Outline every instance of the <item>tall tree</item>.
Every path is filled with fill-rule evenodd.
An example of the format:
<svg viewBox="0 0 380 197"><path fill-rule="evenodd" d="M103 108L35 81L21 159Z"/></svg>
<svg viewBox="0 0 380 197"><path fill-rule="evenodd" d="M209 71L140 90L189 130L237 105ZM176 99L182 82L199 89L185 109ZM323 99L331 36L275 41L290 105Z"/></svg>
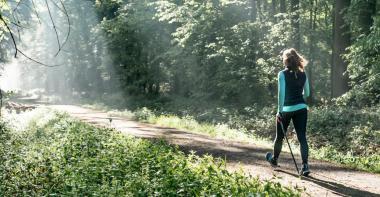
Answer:
<svg viewBox="0 0 380 197"><path fill-rule="evenodd" d="M258 0L252 0L250 1L251 5L250 13L251 21L256 21L257 15L257 3L256 1Z"/></svg>
<svg viewBox="0 0 380 197"><path fill-rule="evenodd" d="M272 15L278 14L277 13L277 0L272 0Z"/></svg>
<svg viewBox="0 0 380 197"><path fill-rule="evenodd" d="M293 46L298 50L300 50L301 41L300 30L300 14L299 7L300 9L300 4L299 0L291 0L291 19L293 31Z"/></svg>
<svg viewBox="0 0 380 197"><path fill-rule="evenodd" d="M316 9L315 0L310 0L310 4L309 27L309 62L310 66L307 73L308 75L310 85L311 89L309 100L311 102L313 102L314 98L313 76L313 72L314 54L315 42L313 42L315 33L314 33L316 25Z"/></svg>
<svg viewBox="0 0 380 197"><path fill-rule="evenodd" d="M370 31L370 27L372 26L373 22L373 18L372 18L376 11L376 0L367 0L363 1L363 0L359 2L359 9L358 20L360 31L360 32L365 34L368 35Z"/></svg>
<svg viewBox="0 0 380 197"><path fill-rule="evenodd" d="M341 56L346 53L346 48L350 46L350 41L349 26L345 23L344 19L345 11L350 5L350 0L336 0L335 3L334 23L333 34L333 53L331 75L331 80L332 86L331 93L332 97L336 97L340 96L345 93L349 90L348 81L348 77L345 73L347 69L347 62Z"/></svg>
<svg viewBox="0 0 380 197"><path fill-rule="evenodd" d="M282 13L286 13L286 0L280 0L280 12Z"/></svg>
<svg viewBox="0 0 380 197"><path fill-rule="evenodd" d="M263 20L263 13L262 4L262 0L257 0L256 3L256 7L258 19L261 23Z"/></svg>

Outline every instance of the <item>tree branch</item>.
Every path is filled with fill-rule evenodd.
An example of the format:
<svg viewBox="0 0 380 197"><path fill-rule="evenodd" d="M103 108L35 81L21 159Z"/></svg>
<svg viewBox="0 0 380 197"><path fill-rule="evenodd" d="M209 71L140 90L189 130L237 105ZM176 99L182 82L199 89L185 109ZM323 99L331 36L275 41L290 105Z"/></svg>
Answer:
<svg viewBox="0 0 380 197"><path fill-rule="evenodd" d="M19 5L23 2L23 0L19 0L16 6L13 10L13 12L18 9Z"/></svg>
<svg viewBox="0 0 380 197"><path fill-rule="evenodd" d="M14 36L8 24L4 19L1 13L0 14L0 19L4 24L11 37L12 41L14 45L15 49L14 57L16 58L17 57L18 47L17 49L17 44L15 40Z"/></svg>
<svg viewBox="0 0 380 197"><path fill-rule="evenodd" d="M63 65L51 65L45 64L41 62L30 57L21 51L22 50L17 49L18 52L26 58L33 62L34 62L42 66L49 67L58 67Z"/></svg>
<svg viewBox="0 0 380 197"><path fill-rule="evenodd" d="M47 0L45 0L45 2L49 15L51 21L53 26L53 28L55 32L56 37L58 45L58 49L57 53L59 53L61 50L61 46L58 33L56 26L53 19L49 5Z"/></svg>
<svg viewBox="0 0 380 197"><path fill-rule="evenodd" d="M52 1L55 6L65 15L67 20L68 26L68 31L66 35L65 40L62 42L61 47L61 51L63 47L64 47L68 40L71 32L71 25L70 18L68 14L67 10L62 0L59 0L60 3L62 7L63 8L59 7L59 6L56 2ZM58 55L59 51L55 54L55 58Z"/></svg>
<svg viewBox="0 0 380 197"><path fill-rule="evenodd" d="M37 11L34 0L31 0L35 13L35 15L36 15L40 25L41 23L42 25L40 18L40 17Z"/></svg>
<svg viewBox="0 0 380 197"><path fill-rule="evenodd" d="M49 65L35 59L29 56L19 49L13 32L10 27L10 25L15 25L17 29L18 34L20 34L20 28L25 28L21 25L18 14L18 9L21 4L25 4L29 8L34 10L35 14L38 19L38 21L41 25L42 22L35 4L34 0L31 0L33 8L26 4L24 0L16 1L10 0L6 2L13 2L18 4L14 8L9 10L14 10L9 14L13 15L9 17L11 17L15 21L9 20L7 16L5 19L0 11L0 20L4 25L10 36L15 49L14 57L17 58L17 55L20 54L29 60L40 65L47 67L57 67L62 65ZM60 51L63 51L63 47L67 42L70 35L71 29L71 24L69 16L65 6L62 0L59 0L61 7L53 0L50 1L65 15L68 23L68 30L64 42L61 43L59 37L58 28L55 23L52 14L49 4L48 0L44 0L46 5L50 20L52 24L56 37L58 45L58 50L55 57L59 54ZM21 40L21 36L19 35L19 36Z"/></svg>

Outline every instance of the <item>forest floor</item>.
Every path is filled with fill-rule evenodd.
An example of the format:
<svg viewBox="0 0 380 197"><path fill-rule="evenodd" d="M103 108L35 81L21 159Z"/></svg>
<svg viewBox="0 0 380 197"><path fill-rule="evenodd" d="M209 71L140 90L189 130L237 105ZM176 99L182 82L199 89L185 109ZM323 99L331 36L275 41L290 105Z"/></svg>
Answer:
<svg viewBox="0 0 380 197"><path fill-rule="evenodd" d="M380 175L350 169L334 164L322 161L311 159L309 162L311 173L309 177L299 177L296 172L295 167L290 154L283 152L280 157L279 162L280 167L279 171L275 171L270 167L265 159L265 153L272 150L255 145L256 144L230 140L217 139L205 135L197 134L185 131L148 124L144 124L121 117L114 116L110 117L108 113L70 105L51 105L50 108L57 110L66 112L74 117L91 124L103 127L111 127L128 135L132 135L138 137L152 140L159 139L163 139L172 145L176 145L185 152L195 151L199 155L209 154L215 157L226 159L227 169L233 171L242 170L247 174L254 176L258 176L262 179L271 179L284 185L302 188L305 188L305 196L380 196ZM300 160L299 155L296 155L296 159ZM112 117L112 122L109 121Z"/></svg>

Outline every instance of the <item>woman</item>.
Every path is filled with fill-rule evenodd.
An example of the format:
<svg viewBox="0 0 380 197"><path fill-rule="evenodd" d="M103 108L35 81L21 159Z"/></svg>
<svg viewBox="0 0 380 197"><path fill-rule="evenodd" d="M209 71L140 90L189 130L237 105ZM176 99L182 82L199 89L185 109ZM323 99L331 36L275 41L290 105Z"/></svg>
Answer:
<svg viewBox="0 0 380 197"><path fill-rule="evenodd" d="M277 163L282 147L284 135L281 129L280 121L282 122L286 132L291 120L292 120L300 145L302 160L302 164L301 174L306 176L310 173L308 163L308 145L306 137L307 111L306 99L310 94L309 83L304 68L308 62L294 49L292 48L284 51L282 55L283 63L286 68L278 73L278 112L276 116L277 121L276 136L273 153L267 153L266 158L272 166L277 167Z"/></svg>

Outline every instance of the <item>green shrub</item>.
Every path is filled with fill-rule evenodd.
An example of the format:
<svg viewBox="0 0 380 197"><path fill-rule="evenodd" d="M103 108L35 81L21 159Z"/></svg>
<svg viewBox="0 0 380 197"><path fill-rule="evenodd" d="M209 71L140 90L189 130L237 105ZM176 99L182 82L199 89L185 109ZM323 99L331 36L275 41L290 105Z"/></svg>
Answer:
<svg viewBox="0 0 380 197"><path fill-rule="evenodd" d="M379 153L380 135L380 113L375 113L364 109L360 110L341 107L332 106L330 107L321 107L314 109L310 115L308 124L309 138L313 145L317 148L328 145L335 147L339 151L345 153L349 151L353 152L356 155L368 155L376 153Z"/></svg>
<svg viewBox="0 0 380 197"><path fill-rule="evenodd" d="M347 73L350 79L352 88L348 93L338 100L343 104L349 106L372 106L380 104L380 34L380 17L374 17L374 22L370 32L368 35L363 35L356 39L350 47L348 47L348 53L344 56L348 63Z"/></svg>
<svg viewBox="0 0 380 197"><path fill-rule="evenodd" d="M4 122L0 121L0 180L2 180L6 178L5 173L5 167L3 164L5 163L6 159L6 155L10 150L11 152L10 146L11 142L11 138L10 131L8 127ZM1 191L0 189L0 193L1 195Z"/></svg>
<svg viewBox="0 0 380 197"><path fill-rule="evenodd" d="M334 147L330 146L324 146L318 149L311 149L311 154L312 154L314 158L326 160L331 161L335 163L340 163L353 168L360 169L372 172L379 173L380 173L380 156L379 154L375 154L366 156L355 156L352 152L348 152L345 154L336 150Z"/></svg>
<svg viewBox="0 0 380 197"><path fill-rule="evenodd" d="M139 121L148 121L148 123L150 118L154 118L155 116L153 112L149 109L145 107L139 109L134 112L134 118Z"/></svg>
<svg viewBox="0 0 380 197"><path fill-rule="evenodd" d="M377 107L359 109L335 106L325 106L316 108L310 113L308 124L308 139L313 150L312 156L317 158L332 161L350 166L351 167L379 173L380 171L380 121L380 113Z"/></svg>
<svg viewBox="0 0 380 197"><path fill-rule="evenodd" d="M54 117L43 120L44 124L37 120L31 124L29 129L23 132L14 132L6 130L1 133L1 146L8 146L7 151L1 151L1 163L0 194L8 196L17 196L21 195L42 196L54 195L65 196L178 196L293 196L299 196L298 191L283 187L279 184L268 181L263 182L255 178L245 176L241 173L231 173L226 170L224 162L211 156L199 157L193 154L187 156L176 148L171 147L161 141L154 143L146 140L131 138L112 130L97 128L71 119L64 115L58 114Z"/></svg>

